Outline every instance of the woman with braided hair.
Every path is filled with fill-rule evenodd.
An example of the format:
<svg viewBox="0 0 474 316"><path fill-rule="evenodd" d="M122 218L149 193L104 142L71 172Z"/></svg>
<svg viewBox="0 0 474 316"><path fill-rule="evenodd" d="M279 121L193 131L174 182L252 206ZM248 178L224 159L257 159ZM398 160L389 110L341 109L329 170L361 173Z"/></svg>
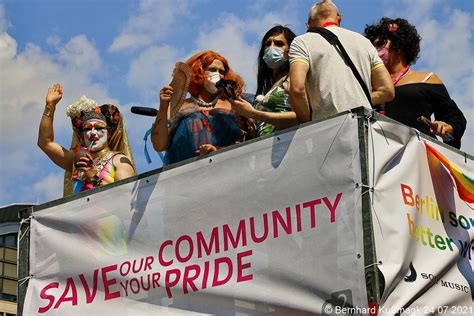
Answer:
<svg viewBox="0 0 474 316"><path fill-rule="evenodd" d="M399 18L393 19L384 16L377 24L365 27L365 36L373 43L390 74L395 88L395 98L384 106L385 115L433 137L440 136L448 144L459 149L461 145L461 138L466 127L466 120L463 114L456 104L450 97L448 91L439 77L432 72L420 72L412 70L410 66L414 64L419 56L421 39L415 27L406 20ZM424 120L420 117L429 118L434 114L434 121Z"/></svg>

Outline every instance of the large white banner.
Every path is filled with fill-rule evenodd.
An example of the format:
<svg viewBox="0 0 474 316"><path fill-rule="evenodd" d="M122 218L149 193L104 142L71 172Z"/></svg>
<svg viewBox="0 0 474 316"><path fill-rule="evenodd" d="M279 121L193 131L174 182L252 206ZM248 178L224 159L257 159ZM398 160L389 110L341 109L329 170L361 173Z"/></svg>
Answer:
<svg viewBox="0 0 474 316"><path fill-rule="evenodd" d="M384 276L385 287L380 306L380 315L424 315L428 314L441 315L474 315L473 304L474 282L473 264L474 214L474 162L462 155L416 135L414 131L402 125L385 122L378 122L373 125L370 146L371 160L369 164L371 177L374 188L372 213L379 268Z"/></svg>
<svg viewBox="0 0 474 316"><path fill-rule="evenodd" d="M349 306L367 307L363 251L360 190L356 185L361 178L357 120L349 114L256 142L100 192L36 212L31 220L30 267L31 276L25 302L25 315L275 315L332 314L334 304Z"/></svg>

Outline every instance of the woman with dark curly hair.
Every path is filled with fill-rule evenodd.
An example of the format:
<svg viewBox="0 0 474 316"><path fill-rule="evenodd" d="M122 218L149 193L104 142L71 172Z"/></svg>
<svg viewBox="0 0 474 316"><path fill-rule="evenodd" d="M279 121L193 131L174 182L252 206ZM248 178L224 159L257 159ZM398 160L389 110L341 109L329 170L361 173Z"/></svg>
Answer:
<svg viewBox="0 0 474 316"><path fill-rule="evenodd" d="M372 42L390 73L395 87L395 99L385 104L385 115L407 125L415 128L424 133L433 137L440 136L448 144L459 149L461 145L461 138L466 127L466 120L463 114L456 104L450 97L445 86L438 76L431 72L422 72L414 71L409 67L414 64L419 56L421 39L415 27L406 20L401 18L391 19L383 16L378 23L365 28L365 36ZM430 118L433 113L435 121L421 121L420 117Z"/></svg>
<svg viewBox="0 0 474 316"><path fill-rule="evenodd" d="M231 101L233 109L240 115L256 120L257 132L258 136L268 135L279 129L287 128L297 124L296 114L292 110L289 101L289 65L288 54L289 48L293 40L296 36L290 28L280 25L276 25L266 32L262 40L258 58L257 88L256 95L256 106L254 107L248 102L240 98Z"/></svg>
<svg viewBox="0 0 474 316"><path fill-rule="evenodd" d="M187 62L192 71L189 89L190 98L185 100L176 116L171 117L170 102L173 95L173 89L170 85L163 87L160 91L160 105L158 114L152 129L151 140L156 151L166 151L163 164L167 165L197 156L201 156L217 150L222 147L228 146L244 140L251 135L251 124L243 118L231 111L231 104L218 89L215 84L222 79L235 81L236 95L241 95L244 85L242 79L230 69L228 62L224 57L213 51L202 51L189 58Z"/></svg>

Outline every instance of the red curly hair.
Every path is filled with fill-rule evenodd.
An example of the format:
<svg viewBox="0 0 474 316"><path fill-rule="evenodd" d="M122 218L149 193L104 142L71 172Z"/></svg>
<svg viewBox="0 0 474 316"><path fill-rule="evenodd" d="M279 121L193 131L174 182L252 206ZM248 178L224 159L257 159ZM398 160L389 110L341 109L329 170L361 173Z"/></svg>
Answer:
<svg viewBox="0 0 474 316"><path fill-rule="evenodd" d="M231 80L235 81L237 85L237 93L239 96L242 92L244 87L244 83L240 76L233 72L230 68L228 62L224 57L213 51L207 50L198 53L189 58L186 63L191 67L192 71L192 75L190 84L189 89L190 94L194 96L198 96L203 88L203 84L207 77L205 73L205 69L216 59L222 62L224 66L226 72L223 79Z"/></svg>

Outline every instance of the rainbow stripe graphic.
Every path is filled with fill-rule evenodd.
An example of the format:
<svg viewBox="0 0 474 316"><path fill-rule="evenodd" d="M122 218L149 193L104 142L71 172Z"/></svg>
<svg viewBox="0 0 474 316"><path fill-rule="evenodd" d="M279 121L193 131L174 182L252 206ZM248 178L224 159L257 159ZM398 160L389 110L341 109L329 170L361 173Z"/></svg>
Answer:
<svg viewBox="0 0 474 316"><path fill-rule="evenodd" d="M474 179L470 178L459 169L456 165L451 162L439 152L425 142L425 146L428 154L437 159L450 173L454 179L457 189L460 198L465 201L469 203L474 203Z"/></svg>

